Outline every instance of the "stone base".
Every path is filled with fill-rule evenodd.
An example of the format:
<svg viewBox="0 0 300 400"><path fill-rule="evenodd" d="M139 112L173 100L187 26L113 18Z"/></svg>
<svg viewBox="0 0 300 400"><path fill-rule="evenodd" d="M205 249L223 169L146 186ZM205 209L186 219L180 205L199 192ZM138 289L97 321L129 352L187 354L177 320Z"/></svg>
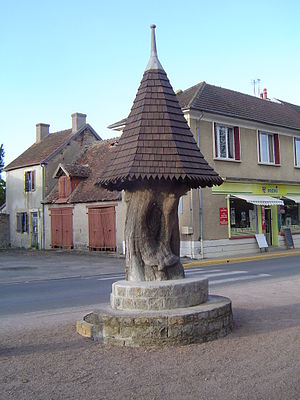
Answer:
<svg viewBox="0 0 300 400"><path fill-rule="evenodd" d="M232 329L232 312L230 299L218 296L209 296L207 302L197 306L185 308L180 308L172 310L148 311L123 311L115 310L108 306L102 310L100 318L95 314L90 314L88 319L85 323L90 325L92 320L96 321L100 319L103 326L98 323L98 329L95 328L96 324L92 324L89 331L92 338L97 339L101 338L103 333L104 342L108 344L137 347L142 346L170 346L204 342L213 340L227 335ZM82 327L79 322L78 328Z"/></svg>
<svg viewBox="0 0 300 400"><path fill-rule="evenodd" d="M113 283L110 301L112 308L117 310L132 311L136 310L145 311L151 311L171 309L184 308L195 306L206 302L208 298L208 279L199 278L186 278L182 279L159 281L144 281L140 282L130 281L118 281Z"/></svg>

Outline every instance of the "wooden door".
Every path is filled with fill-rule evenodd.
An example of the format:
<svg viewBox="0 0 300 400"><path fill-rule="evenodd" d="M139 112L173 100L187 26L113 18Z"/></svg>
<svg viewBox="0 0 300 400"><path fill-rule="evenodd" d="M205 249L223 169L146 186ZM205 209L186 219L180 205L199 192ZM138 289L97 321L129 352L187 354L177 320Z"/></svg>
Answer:
<svg viewBox="0 0 300 400"><path fill-rule="evenodd" d="M54 247L65 248L73 248L73 234L72 213L73 209L69 207L67 208L55 208L50 210L51 212L51 247L56 248Z"/></svg>
<svg viewBox="0 0 300 400"><path fill-rule="evenodd" d="M88 208L89 234L89 248L92 250L116 251L116 239L115 216L115 207L111 206L112 207L94 208Z"/></svg>

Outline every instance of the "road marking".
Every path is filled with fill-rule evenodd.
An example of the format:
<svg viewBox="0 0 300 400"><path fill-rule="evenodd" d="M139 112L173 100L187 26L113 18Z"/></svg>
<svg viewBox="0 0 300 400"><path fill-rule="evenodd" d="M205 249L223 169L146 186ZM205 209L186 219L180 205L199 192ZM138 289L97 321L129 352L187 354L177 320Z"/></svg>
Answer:
<svg viewBox="0 0 300 400"><path fill-rule="evenodd" d="M246 274L249 272L247 271L226 271L228 272L212 273L207 273L203 275L206 278L208 278L227 275L231 275Z"/></svg>
<svg viewBox="0 0 300 400"><path fill-rule="evenodd" d="M261 278L268 277L272 276L269 274L260 274L256 275L251 275L239 277L234 278L218 279L220 280L209 281L209 285L215 285L230 282L245 280L259 279Z"/></svg>
<svg viewBox="0 0 300 400"><path fill-rule="evenodd" d="M223 270L221 269L215 269L213 270L209 269L210 270L205 269L207 270L201 269L202 270L198 269L194 269L190 270L185 270L185 274L189 274L187 275L194 274L205 274L209 272L209 273L216 272L220 272Z"/></svg>
<svg viewBox="0 0 300 400"><path fill-rule="evenodd" d="M124 279L125 277L125 275L121 275L123 276L113 276L109 277L97 278L98 281L111 280L120 279Z"/></svg>

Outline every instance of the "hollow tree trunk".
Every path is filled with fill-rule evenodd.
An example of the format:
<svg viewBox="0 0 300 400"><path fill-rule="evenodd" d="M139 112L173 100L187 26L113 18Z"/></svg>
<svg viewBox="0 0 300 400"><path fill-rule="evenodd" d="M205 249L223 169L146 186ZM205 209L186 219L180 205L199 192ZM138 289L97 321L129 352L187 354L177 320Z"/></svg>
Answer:
<svg viewBox="0 0 300 400"><path fill-rule="evenodd" d="M178 279L184 277L184 270L180 260L180 241L178 219L178 203L180 196L187 191L184 187L173 188L161 186L160 187L125 191L125 200L127 203L127 211L125 225L126 255L126 279L133 281L144 281Z"/></svg>

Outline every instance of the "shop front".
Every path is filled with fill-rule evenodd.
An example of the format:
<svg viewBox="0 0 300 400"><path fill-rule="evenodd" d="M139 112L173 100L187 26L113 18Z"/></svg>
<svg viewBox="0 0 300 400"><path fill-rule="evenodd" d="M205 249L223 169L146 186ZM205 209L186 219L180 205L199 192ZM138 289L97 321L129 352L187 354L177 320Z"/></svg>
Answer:
<svg viewBox="0 0 300 400"><path fill-rule="evenodd" d="M284 228L290 228L293 233L300 233L300 186L296 185L277 184L224 182L221 186L212 188L213 195L225 195L227 208L222 211L227 214L228 239L239 239L255 237L256 233L264 233L269 246L278 246L279 242L279 236L283 234ZM224 224L224 217L222 224Z"/></svg>

